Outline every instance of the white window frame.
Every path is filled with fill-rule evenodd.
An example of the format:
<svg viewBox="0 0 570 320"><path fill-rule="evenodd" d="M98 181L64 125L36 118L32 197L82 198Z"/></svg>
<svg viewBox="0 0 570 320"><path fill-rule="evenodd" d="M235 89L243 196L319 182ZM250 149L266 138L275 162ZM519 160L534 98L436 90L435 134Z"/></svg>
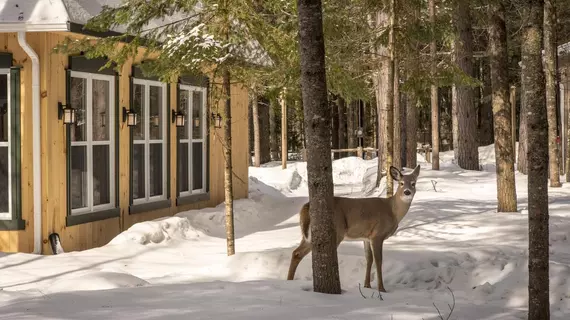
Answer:
<svg viewBox="0 0 570 320"><path fill-rule="evenodd" d="M133 199L133 205L134 205L158 201L167 199L167 163L168 159L167 154L167 145L169 137L167 137L167 126L169 126L167 108L168 110L167 101L168 93L166 83L158 81L149 80L145 79L133 78L133 85L144 85L144 117L139 117L138 121L145 124L144 140L138 140L133 137L133 145L143 144L144 148L145 166L144 165L145 175L145 197L143 198ZM150 144L156 144L160 142L163 146L162 151L163 166L162 171L162 178L163 186L161 195L150 196ZM158 139L150 140L150 86L160 87L162 90L162 139Z"/></svg>
<svg viewBox="0 0 570 320"><path fill-rule="evenodd" d="M186 124L185 128L188 139L180 139L180 143L188 143L188 177L186 177L188 180L189 191L179 192L180 197L206 193L207 177L206 168L207 170L207 145L206 141L207 137L207 123L206 119L207 111L207 88L188 85L180 85L179 95L184 90L189 92L188 104L181 109L178 105L180 111L183 111L186 115ZM202 142L202 188L198 189L193 189L193 142ZM202 124L202 139L194 139L192 134L193 132L193 91L197 91L202 93L202 115L200 120Z"/></svg>
<svg viewBox="0 0 570 320"><path fill-rule="evenodd" d="M8 119L8 142L0 142L0 147L8 147L8 187L8 212L0 212L0 220L13 220L12 213L12 161L11 150L12 152L11 143L12 137L11 133L12 129L11 118L10 114L11 108L11 100L10 73L10 69L2 68L0 71L0 75L7 75L7 111L6 115Z"/></svg>
<svg viewBox="0 0 570 320"><path fill-rule="evenodd" d="M87 120L86 127L86 141L71 141L71 147L78 146L85 146L87 150L87 206L83 208L71 209L71 215L75 215L86 214L109 209L115 208L116 198L115 182L118 178L115 174L115 146L116 142L115 129L115 93L115 76L92 73L75 71L71 71L70 78L79 78L86 79L86 94L87 92L86 103ZM93 90L92 86L93 80L101 80L109 82L109 121L108 125L109 129L109 141L92 141L93 127ZM110 201L108 204L93 205L93 145L109 145L109 169L110 175L109 179Z"/></svg>

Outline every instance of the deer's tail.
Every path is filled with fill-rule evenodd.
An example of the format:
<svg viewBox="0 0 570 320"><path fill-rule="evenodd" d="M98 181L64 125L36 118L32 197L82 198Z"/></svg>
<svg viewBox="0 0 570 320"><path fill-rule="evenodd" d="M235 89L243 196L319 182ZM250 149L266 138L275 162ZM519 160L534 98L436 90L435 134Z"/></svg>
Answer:
<svg viewBox="0 0 570 320"><path fill-rule="evenodd" d="M310 222L309 207L309 203L305 203L301 209L300 214L300 225L302 233L302 235L305 241L310 242L311 235L310 232Z"/></svg>

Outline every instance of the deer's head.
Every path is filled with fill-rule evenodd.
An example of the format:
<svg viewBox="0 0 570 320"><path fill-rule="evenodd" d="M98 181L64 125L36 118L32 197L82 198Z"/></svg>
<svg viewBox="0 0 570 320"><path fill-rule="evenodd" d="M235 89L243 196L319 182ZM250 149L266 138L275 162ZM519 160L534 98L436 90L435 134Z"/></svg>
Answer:
<svg viewBox="0 0 570 320"><path fill-rule="evenodd" d="M416 182L419 175L420 170L420 166L418 164L415 169L411 173L407 174L403 174L400 170L395 167L391 166L390 169L390 174L394 181L398 181L398 188L394 196L400 197L401 200L405 202L411 202L416 192Z"/></svg>

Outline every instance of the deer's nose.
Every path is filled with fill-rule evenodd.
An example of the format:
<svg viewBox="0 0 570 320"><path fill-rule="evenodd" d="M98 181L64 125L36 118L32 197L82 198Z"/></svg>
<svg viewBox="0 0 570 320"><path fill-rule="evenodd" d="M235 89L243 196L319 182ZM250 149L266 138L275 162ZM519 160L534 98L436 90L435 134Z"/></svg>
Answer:
<svg viewBox="0 0 570 320"><path fill-rule="evenodd" d="M408 196L411 195L411 191L409 190L405 190L404 193L404 195Z"/></svg>

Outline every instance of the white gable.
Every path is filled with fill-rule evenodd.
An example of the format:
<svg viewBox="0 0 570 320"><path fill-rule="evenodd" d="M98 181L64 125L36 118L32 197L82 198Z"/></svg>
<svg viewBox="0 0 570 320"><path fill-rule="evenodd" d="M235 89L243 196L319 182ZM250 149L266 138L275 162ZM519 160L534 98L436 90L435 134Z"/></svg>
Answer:
<svg viewBox="0 0 570 320"><path fill-rule="evenodd" d="M68 20L67 10L61 0L0 0L0 30L6 32L20 30L24 28L29 31L54 30L64 30Z"/></svg>

